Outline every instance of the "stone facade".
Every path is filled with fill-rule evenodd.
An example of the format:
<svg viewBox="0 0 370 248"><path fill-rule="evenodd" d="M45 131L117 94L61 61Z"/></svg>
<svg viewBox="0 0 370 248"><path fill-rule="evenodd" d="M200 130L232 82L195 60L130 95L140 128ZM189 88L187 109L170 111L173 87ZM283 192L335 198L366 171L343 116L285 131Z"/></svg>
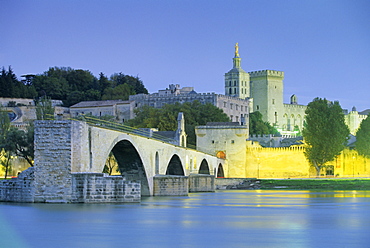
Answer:
<svg viewBox="0 0 370 248"><path fill-rule="evenodd" d="M67 203L96 203L119 202L140 202L140 182L127 182L122 176L109 176L104 173L72 173L71 197L68 199L61 199L50 198L50 190L49 193L49 198L44 201L40 201L40 194L35 200L35 189L36 191L34 168L32 167L22 172L17 178L0 181L0 201L7 202L24 202Z"/></svg>
<svg viewBox="0 0 370 248"><path fill-rule="evenodd" d="M364 111L359 113L356 109L355 106L352 110L352 111L345 115L345 122L349 128L350 132L352 135L356 135L356 133L361 124L362 120L366 119L370 111Z"/></svg>
<svg viewBox="0 0 370 248"><path fill-rule="evenodd" d="M189 191L189 177L185 176L161 175L156 175L153 179L153 196L187 196Z"/></svg>
<svg viewBox="0 0 370 248"><path fill-rule="evenodd" d="M109 176L104 173L72 173L72 186L73 184L72 202L77 203L117 202L140 202L141 198L141 193L140 182L128 182L121 176Z"/></svg>
<svg viewBox="0 0 370 248"><path fill-rule="evenodd" d="M34 168L32 167L19 174L18 178L13 178L8 180L4 180L0 181L0 201L9 202L34 202L35 180L34 172Z"/></svg>
<svg viewBox="0 0 370 248"><path fill-rule="evenodd" d="M249 136L249 130L246 126L240 125L237 123L207 123L207 126L197 126L195 130L197 138L197 150L217 155L217 157L227 159L227 164L223 167L225 177L230 177L231 173L232 174L240 173L242 167L244 169L246 158L245 150L246 148L246 140ZM240 176L244 176L241 173Z"/></svg>
<svg viewBox="0 0 370 248"><path fill-rule="evenodd" d="M290 103L283 103L284 81L284 72L273 70L265 70L246 72L241 68L241 59L239 55L239 49L237 45L233 61L233 67L229 72L225 73L225 94L228 96L238 97L244 99L249 99L251 108L250 112L258 111L263 115L263 120L268 122L274 126L284 137L293 137L299 135L303 128L304 117L307 106L298 104L298 99L296 95L292 95L290 99ZM370 112L365 110L363 113L355 113L358 111L351 111L346 117L346 122L350 129L354 135L361 122L366 117L362 116Z"/></svg>
<svg viewBox="0 0 370 248"><path fill-rule="evenodd" d="M76 138L72 130L78 129L78 122L68 121L37 121L35 124L35 162L34 167L22 172L19 177L14 179L1 181L1 192L0 196L2 201L47 203L99 202L136 202L140 200L141 194L140 195L141 187L139 182L128 182L122 177L111 177L101 173L73 173L72 162L79 153L74 150Z"/></svg>
<svg viewBox="0 0 370 248"><path fill-rule="evenodd" d="M215 190L215 178L213 175L195 174L191 174L189 177L189 192L214 192Z"/></svg>
<svg viewBox="0 0 370 248"><path fill-rule="evenodd" d="M121 123L123 123L127 120L134 118L134 114L135 102L131 101L113 100L107 100L105 101L84 101L76 104L70 107L71 117L77 117L78 115L89 114L93 116L99 117L108 115L115 117L115 120Z"/></svg>
<svg viewBox="0 0 370 248"><path fill-rule="evenodd" d="M196 100L203 104L209 103L223 110L224 113L228 115L231 121L240 123L246 125L248 124L248 118L250 106L251 102L247 99L243 99L236 97L232 96L228 96L212 93L197 93L194 91L183 91L185 92L180 91L177 93L160 94L160 90L159 93L149 94L144 94L132 95L129 99L135 102L138 108L144 105L148 105L156 108L160 108L167 104L173 104L177 102L182 103L188 102L192 102Z"/></svg>

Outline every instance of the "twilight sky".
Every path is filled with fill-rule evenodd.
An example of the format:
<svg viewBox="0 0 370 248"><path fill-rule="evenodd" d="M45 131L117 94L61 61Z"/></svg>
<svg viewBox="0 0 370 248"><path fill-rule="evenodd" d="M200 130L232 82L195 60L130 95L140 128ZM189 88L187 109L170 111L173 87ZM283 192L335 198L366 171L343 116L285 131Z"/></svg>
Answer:
<svg viewBox="0 0 370 248"><path fill-rule="evenodd" d="M343 108L350 109L354 106L360 111L370 108L370 0L269 0L222 0L154 0L150 1L134 0L32 0L2 0L0 11L1 34L0 39L0 66L11 66L18 77L27 73L40 74L52 67L70 66L75 69L90 70L96 77L101 72L108 76L116 72L140 77L146 87L152 93L165 88L171 83L195 87L196 92L213 92L224 94L224 74L231 69L235 43L239 42L239 52L242 59L242 68L248 72L267 69L284 71L284 102L288 104L291 94L297 94L299 104L306 104L316 97L320 97L339 101Z"/></svg>

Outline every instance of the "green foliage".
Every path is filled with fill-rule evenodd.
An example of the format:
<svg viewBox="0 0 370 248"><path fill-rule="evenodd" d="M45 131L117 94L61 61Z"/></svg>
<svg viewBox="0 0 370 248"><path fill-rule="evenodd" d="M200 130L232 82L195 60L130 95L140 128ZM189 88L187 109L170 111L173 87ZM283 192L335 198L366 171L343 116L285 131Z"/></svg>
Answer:
<svg viewBox="0 0 370 248"><path fill-rule="evenodd" d="M10 120L8 114L8 113L4 107L0 104L0 146L4 143L7 137L7 134L10 128Z"/></svg>
<svg viewBox="0 0 370 248"><path fill-rule="evenodd" d="M362 155L366 157L370 157L370 114L367 118L362 121L358 130L356 134L356 149L360 155Z"/></svg>
<svg viewBox="0 0 370 248"><path fill-rule="evenodd" d="M0 164L4 169L4 178L6 179L9 173L11 173L12 168L11 159L11 153L1 148L0 151Z"/></svg>
<svg viewBox="0 0 370 248"><path fill-rule="evenodd" d="M262 115L259 111L255 111L257 112L250 113L249 118L249 124L250 134L260 135L269 134L276 134L279 132L272 126L271 126L269 122L264 122L262 119Z"/></svg>
<svg viewBox="0 0 370 248"><path fill-rule="evenodd" d="M4 176L6 179L8 174L11 170L11 165L10 161L11 157L11 152L4 149L5 145L8 140L8 135L10 128L10 120L7 112L5 108L0 104L0 163L3 168L4 168L5 174Z"/></svg>
<svg viewBox="0 0 370 248"><path fill-rule="evenodd" d="M3 67L0 73L0 97L29 98L33 98L48 97L57 100L62 100L64 106L68 107L82 101L116 100L117 99L127 100L130 95L143 93L147 94L148 92L143 83L138 77L129 76L122 73L114 73L109 79L101 72L98 80L89 70L74 69L67 67L51 67L49 70L35 76L30 80L24 83L17 80L16 76L11 69L7 70Z"/></svg>
<svg viewBox="0 0 370 248"><path fill-rule="evenodd" d="M183 112L185 119L185 129L188 136L187 138L188 144L194 145L196 144L195 127L199 125L204 125L208 122L226 122L230 121L229 117L221 110L210 103L202 104L198 101L191 102L187 102L183 104L178 103L165 105L160 109L148 106L144 106L135 110L136 118L127 121L128 125L138 128L150 128L155 127L159 129L159 131L173 131L177 129L177 117L179 112Z"/></svg>
<svg viewBox="0 0 370 248"><path fill-rule="evenodd" d="M119 100L119 99L123 100L127 100L129 99L129 95L134 95L135 93L135 92L132 87L126 83L122 84L121 84L113 88L107 88L105 91L103 97L102 95L102 100Z"/></svg>
<svg viewBox="0 0 370 248"><path fill-rule="evenodd" d="M316 98L311 102L309 103L306 110L305 125L302 133L307 147L305 151L305 155L308 160L315 168L319 177L321 168L325 166L325 163L332 161L335 157L339 155L344 148L349 135L349 130L344 121L344 116L343 111L338 102L331 102L320 98Z"/></svg>
<svg viewBox="0 0 370 248"><path fill-rule="evenodd" d="M42 120L53 119L54 117L54 107L52 106L52 102L50 98L44 97L40 99L42 100L36 101L36 114L37 120Z"/></svg>
<svg viewBox="0 0 370 248"><path fill-rule="evenodd" d="M16 129L18 128L11 127L8 132L6 141L3 145L4 150L13 154L17 156L22 157L28 162L30 166L33 166L34 152L34 127L32 123L30 123L29 128L28 126L27 131Z"/></svg>
<svg viewBox="0 0 370 248"><path fill-rule="evenodd" d="M35 86L23 84L22 82L18 80L11 67L7 70L3 67L0 73L0 97L4 97L25 98L32 98L36 96L36 91L34 87Z"/></svg>
<svg viewBox="0 0 370 248"><path fill-rule="evenodd" d="M135 77L127 75L124 75L124 74L120 72L121 73L116 73L114 74L110 77L112 82L113 86L118 86L122 84L127 84L132 87L132 88L136 94L142 94L140 93L148 94L148 92L146 88L144 87L143 82L138 78L140 77Z"/></svg>

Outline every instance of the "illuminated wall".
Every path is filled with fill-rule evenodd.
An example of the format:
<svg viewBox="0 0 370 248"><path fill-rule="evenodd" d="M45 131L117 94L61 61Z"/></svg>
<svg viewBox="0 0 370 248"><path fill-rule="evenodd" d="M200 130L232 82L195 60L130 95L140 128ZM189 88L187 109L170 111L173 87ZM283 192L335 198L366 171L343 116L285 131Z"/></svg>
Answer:
<svg viewBox="0 0 370 248"><path fill-rule="evenodd" d="M310 166L304 155L304 147L274 148L249 147L246 150L246 160L244 166L240 166L240 162L234 165L229 160L228 178L234 178L301 178L316 177L316 172L314 168ZM333 161L326 164L330 167L321 170L321 176L332 177L370 177L370 159L362 157L355 151L346 149Z"/></svg>

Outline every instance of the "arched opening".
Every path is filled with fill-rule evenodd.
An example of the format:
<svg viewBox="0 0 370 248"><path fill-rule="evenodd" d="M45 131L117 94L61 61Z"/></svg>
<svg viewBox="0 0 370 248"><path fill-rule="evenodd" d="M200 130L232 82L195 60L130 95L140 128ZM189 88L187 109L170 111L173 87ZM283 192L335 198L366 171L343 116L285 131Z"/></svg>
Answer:
<svg viewBox="0 0 370 248"><path fill-rule="evenodd" d="M148 181L144 167L141 159L139 154L136 149L132 144L132 143L126 140L122 140L113 147L112 152L117 161L120 172L122 176L126 177L128 181L137 180L141 181L141 196L149 196L150 194L149 186Z"/></svg>
<svg viewBox="0 0 370 248"><path fill-rule="evenodd" d="M112 152L110 152L104 166L103 173L106 173L110 175L119 175L121 174L119 168L117 161L115 157Z"/></svg>
<svg viewBox="0 0 370 248"><path fill-rule="evenodd" d="M217 172L217 178L223 178L224 176L224 172L222 164L219 164Z"/></svg>
<svg viewBox="0 0 370 248"><path fill-rule="evenodd" d="M159 156L158 152L156 152L155 157L155 174L159 174Z"/></svg>
<svg viewBox="0 0 370 248"><path fill-rule="evenodd" d="M205 159L203 159L200 166L199 171L198 173L201 174L208 174L209 176L210 172L209 168L208 163Z"/></svg>
<svg viewBox="0 0 370 248"><path fill-rule="evenodd" d="M167 168L166 175L180 175L185 176L182 164L179 157L175 154L171 159Z"/></svg>

